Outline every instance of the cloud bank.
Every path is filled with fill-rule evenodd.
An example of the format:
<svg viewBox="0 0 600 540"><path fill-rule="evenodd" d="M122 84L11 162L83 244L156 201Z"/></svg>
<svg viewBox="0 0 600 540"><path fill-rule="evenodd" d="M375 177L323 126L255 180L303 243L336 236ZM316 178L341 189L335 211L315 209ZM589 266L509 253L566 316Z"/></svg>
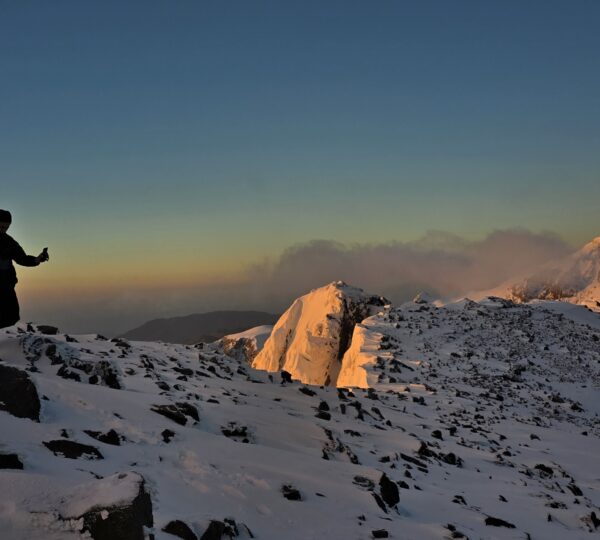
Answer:
<svg viewBox="0 0 600 540"><path fill-rule="evenodd" d="M528 273L547 261L569 254L574 249L553 233L535 233L521 229L495 231L481 240L469 241L456 235L437 231L429 232L417 241L347 245L329 240L317 240L289 247L276 259L253 264L246 268L241 279L235 283L178 288L110 290L100 295L80 294L40 303L33 298L25 298L25 313L33 320L54 324L69 332L99 332L114 336L151 319L223 309L255 309L278 313L283 311L293 299L318 286L340 279L373 293L382 294L396 304L409 299L422 290L444 297L460 296L476 290L491 288L506 280Z"/></svg>

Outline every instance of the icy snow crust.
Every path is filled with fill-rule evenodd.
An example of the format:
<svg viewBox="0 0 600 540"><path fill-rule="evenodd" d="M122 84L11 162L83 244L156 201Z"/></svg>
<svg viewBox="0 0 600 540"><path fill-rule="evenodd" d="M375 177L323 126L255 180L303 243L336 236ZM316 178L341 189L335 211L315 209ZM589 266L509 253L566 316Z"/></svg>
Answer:
<svg viewBox="0 0 600 540"><path fill-rule="evenodd" d="M592 512L600 518L600 388L600 331L538 305L516 305L504 300L487 300L483 305L466 300L447 307L411 303L384 309L361 322L355 329L348 354L353 363L339 378L345 384L371 387L349 391L294 383L282 384L279 375L252 369L245 363L224 355L221 344L194 346L107 341L96 336L46 336L24 326L0 332L0 363L28 371L42 402L40 423L0 411L1 454L17 453L24 465L24 470L0 470L0 531L4 540L83 538L79 515L93 506L110 506L131 498L142 477L152 500L155 539L175 538L161 531L170 520L183 520L200 539L211 520L235 519L240 537L267 540L370 539L374 530L386 529L390 538L416 540L448 538L459 532L470 538L586 539L595 528ZM41 443L62 438L96 447L105 459L70 459L54 454ZM152 410L157 405L189 404L197 409L199 420L184 414L184 426ZM120 389L108 387L102 378L87 383L95 372L89 366L102 361L116 371ZM399 488L400 502L394 506L381 501L383 472ZM112 429L120 436L120 446L102 443L83 431L107 432ZM301 501L287 500L281 493L283 484L299 489ZM516 528L485 525L488 518L502 519ZM167 443L162 432L167 429L174 433ZM62 377L78 373L80 381Z"/></svg>

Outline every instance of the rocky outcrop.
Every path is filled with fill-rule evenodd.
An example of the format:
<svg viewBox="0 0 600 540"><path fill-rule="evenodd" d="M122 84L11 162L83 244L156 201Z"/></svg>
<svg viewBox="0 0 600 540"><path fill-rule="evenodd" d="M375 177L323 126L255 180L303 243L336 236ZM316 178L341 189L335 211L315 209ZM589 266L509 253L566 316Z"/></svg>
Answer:
<svg viewBox="0 0 600 540"><path fill-rule="evenodd" d="M139 474L130 472L117 474L76 488L66 499L64 503L64 508L60 510L60 514L63 519L76 520L83 523L82 532L88 532L94 540L144 540L144 526L153 527L152 501L146 490L144 480Z"/></svg>
<svg viewBox="0 0 600 540"><path fill-rule="evenodd" d="M223 353L242 362L251 364L262 348L272 331L273 326L269 325L256 327L241 333L225 336L220 342Z"/></svg>
<svg viewBox="0 0 600 540"><path fill-rule="evenodd" d="M3 410L19 418L28 418L39 423L40 409L40 402L36 388L26 372L13 367L0 365L0 410Z"/></svg>
<svg viewBox="0 0 600 540"><path fill-rule="evenodd" d="M338 281L315 290L297 299L278 321L264 347L254 360L253 367L273 372L284 370L290 373L293 378L308 384L325 385L335 385L341 368L344 355L350 346L355 326L367 317L382 309L388 302L382 297L366 294L362 290Z"/></svg>

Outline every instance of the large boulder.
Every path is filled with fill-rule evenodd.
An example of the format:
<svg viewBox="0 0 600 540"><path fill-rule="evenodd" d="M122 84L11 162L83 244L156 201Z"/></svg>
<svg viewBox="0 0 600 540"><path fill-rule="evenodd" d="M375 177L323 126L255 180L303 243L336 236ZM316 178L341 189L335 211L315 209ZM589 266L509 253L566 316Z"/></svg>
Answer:
<svg viewBox="0 0 600 540"><path fill-rule="evenodd" d="M29 418L39 423L40 407L40 402L36 388L26 372L16 368L0 364L0 410L3 410L19 418Z"/></svg>
<svg viewBox="0 0 600 540"><path fill-rule="evenodd" d="M144 479L137 473L129 472L116 474L103 479L77 486L67 497L63 498L61 507L58 512L63 520L72 520L83 524L80 532L87 532L95 540L144 540L144 526L153 527L152 503L149 495L145 490Z"/></svg>

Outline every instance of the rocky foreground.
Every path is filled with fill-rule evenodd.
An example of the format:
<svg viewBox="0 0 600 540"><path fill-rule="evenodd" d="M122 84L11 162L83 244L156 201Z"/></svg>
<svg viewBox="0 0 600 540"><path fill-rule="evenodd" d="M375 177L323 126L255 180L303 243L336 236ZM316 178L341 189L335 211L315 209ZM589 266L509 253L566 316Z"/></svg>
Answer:
<svg viewBox="0 0 600 540"><path fill-rule="evenodd" d="M284 369L285 355L271 358L273 373L251 368L271 345L253 334L211 344L191 346L109 340L97 335L69 336L50 328L24 325L0 332L0 527L2 539L230 539L353 539L525 538L538 539L592 538L600 533L600 317L581 312L568 316L545 305L517 305L504 300L465 301L439 308L422 300L394 307L367 295L366 310L337 335L336 311L311 312L311 320L331 321L330 326L304 326L299 314L291 334L332 349L315 373L308 372L311 357L302 358L303 375ZM342 304L347 301L344 284L332 284ZM318 328L321 340L311 340ZM303 349L297 341L294 355Z"/></svg>

